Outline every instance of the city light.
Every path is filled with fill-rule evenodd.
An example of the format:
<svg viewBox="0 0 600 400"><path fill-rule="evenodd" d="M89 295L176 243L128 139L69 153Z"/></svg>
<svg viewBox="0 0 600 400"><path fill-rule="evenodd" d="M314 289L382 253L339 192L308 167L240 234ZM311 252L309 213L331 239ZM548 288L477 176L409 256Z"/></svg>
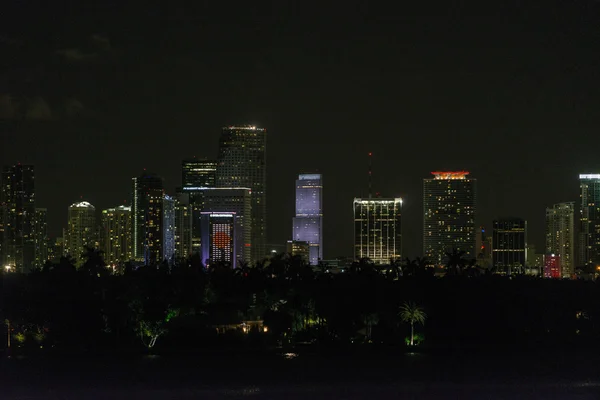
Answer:
<svg viewBox="0 0 600 400"><path fill-rule="evenodd" d="M600 174L580 174L579 177L579 179L600 179Z"/></svg>
<svg viewBox="0 0 600 400"><path fill-rule="evenodd" d="M434 175L434 179L441 180L449 180L466 179L466 176L470 174L469 172L465 171L446 171L442 172L431 172L432 175Z"/></svg>

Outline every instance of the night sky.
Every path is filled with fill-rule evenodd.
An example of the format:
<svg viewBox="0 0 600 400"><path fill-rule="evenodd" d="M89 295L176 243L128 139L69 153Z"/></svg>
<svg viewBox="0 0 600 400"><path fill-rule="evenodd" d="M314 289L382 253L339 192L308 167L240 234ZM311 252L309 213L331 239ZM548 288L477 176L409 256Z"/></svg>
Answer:
<svg viewBox="0 0 600 400"><path fill-rule="evenodd" d="M469 170L479 184L478 223L489 226L496 216L518 216L529 220L529 242L543 246L545 207L559 201L578 201L578 173L600 171L600 2L590 0L466 2L400 2L396 4L344 1L335 6L309 2L220 2L194 2L193 8L176 1L127 6L114 2L40 2L5 0L0 13L0 164L31 163L36 166L37 206L48 208L50 234L59 235L67 220L67 207L82 197L101 209L129 202L131 178L146 168L162 175L170 192L180 184L180 159L192 156L215 158L221 126L248 123L268 128L268 243L284 243L291 235L294 206L294 180L297 172L318 170L324 174L325 258L352 254L352 198L367 194L367 152L373 151L374 188L384 196L402 196L405 200L403 212L404 254L412 257L422 254L422 180L435 170Z"/></svg>

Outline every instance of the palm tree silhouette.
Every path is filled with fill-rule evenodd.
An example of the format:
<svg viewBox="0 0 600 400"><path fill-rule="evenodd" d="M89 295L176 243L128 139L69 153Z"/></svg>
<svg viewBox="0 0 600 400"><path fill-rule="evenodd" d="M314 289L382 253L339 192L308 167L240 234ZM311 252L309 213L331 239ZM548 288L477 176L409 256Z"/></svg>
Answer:
<svg viewBox="0 0 600 400"><path fill-rule="evenodd" d="M417 323L424 325L427 316L423 309L414 302L405 302L400 308L399 315L403 322L410 323L411 327L411 332L410 345L413 346L414 344L414 324Z"/></svg>
<svg viewBox="0 0 600 400"><path fill-rule="evenodd" d="M467 254L463 251L455 248L450 252L446 252L447 262L447 270L449 274L460 275L465 265L464 255Z"/></svg>

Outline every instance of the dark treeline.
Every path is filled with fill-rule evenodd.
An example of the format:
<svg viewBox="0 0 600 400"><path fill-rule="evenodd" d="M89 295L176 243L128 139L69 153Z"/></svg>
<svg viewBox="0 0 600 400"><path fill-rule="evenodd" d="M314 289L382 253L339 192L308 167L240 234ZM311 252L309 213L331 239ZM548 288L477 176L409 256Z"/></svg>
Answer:
<svg viewBox="0 0 600 400"><path fill-rule="evenodd" d="M172 266L138 267L127 266L118 274L106 267L100 253L90 250L85 263L77 269L67 257L28 274L4 273L1 277L1 310L6 326L4 343L12 349L28 349L127 350L136 351L151 348L157 351L209 349L231 346L290 346L309 343L326 347L370 344L395 347L405 346L410 335L410 326L398 311L408 302L419 305L426 314L425 323L415 325L415 342L426 348L452 348L522 346L570 346L594 344L600 337L600 290L595 282L553 280L522 276L509 278L483 273L477 267L453 260L443 278L436 277L421 259L379 267L366 260L355 263L342 273L330 273L324 268L313 268L304 264L300 258L281 255L254 266L242 265L235 269L222 263L205 268L196 256Z"/></svg>

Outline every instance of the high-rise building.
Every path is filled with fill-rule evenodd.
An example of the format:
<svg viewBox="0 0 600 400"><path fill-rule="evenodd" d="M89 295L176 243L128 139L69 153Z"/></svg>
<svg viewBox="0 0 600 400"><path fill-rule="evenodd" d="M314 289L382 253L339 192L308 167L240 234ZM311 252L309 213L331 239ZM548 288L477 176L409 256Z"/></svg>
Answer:
<svg viewBox="0 0 600 400"><path fill-rule="evenodd" d="M323 216L322 207L322 174L300 174L296 182L296 215L293 219L293 241L308 242L310 247L309 254L309 263L312 265L318 265L320 259L323 259L323 224L322 220Z"/></svg>
<svg viewBox="0 0 600 400"><path fill-rule="evenodd" d="M477 254L475 249L476 243L475 217L476 211L476 179L468 178L469 172L461 171L459 172L432 172L433 178L424 179L424 237L423 242L424 248L423 252L426 258L434 265L444 265L447 260L446 254L454 249L465 252L464 257L472 260Z"/></svg>
<svg viewBox="0 0 600 400"><path fill-rule="evenodd" d="M202 225L202 261L206 263L206 266L218 262L233 264L237 257L236 256L235 230L236 226L234 213L203 212L201 217Z"/></svg>
<svg viewBox="0 0 600 400"><path fill-rule="evenodd" d="M163 202L163 259L170 262L175 258L176 236L176 229L175 220L176 216L177 200L171 196L165 194Z"/></svg>
<svg viewBox="0 0 600 400"><path fill-rule="evenodd" d="M299 256L305 263L309 263L310 255L310 244L305 241L301 241L291 240L287 242L286 252L292 256Z"/></svg>
<svg viewBox="0 0 600 400"><path fill-rule="evenodd" d="M574 201L555 204L550 208L546 208L546 255L554 254L559 257L561 273L563 277L568 278L572 276L575 270L574 259Z"/></svg>
<svg viewBox="0 0 600 400"><path fill-rule="evenodd" d="M76 266L82 265L85 260L84 257L88 248L95 248L97 239L96 236L96 214L95 207L88 202L83 201L70 205L68 211L68 221L65 239L65 248L66 254L70 256L75 260Z"/></svg>
<svg viewBox="0 0 600 400"><path fill-rule="evenodd" d="M35 240L34 236L35 224L35 177L33 165L18 165L4 167L2 171L2 187L1 198L3 219L3 227L2 262L18 271L28 272L35 262Z"/></svg>
<svg viewBox="0 0 600 400"><path fill-rule="evenodd" d="M186 259L192 255L192 207L189 201L189 195L179 193L176 200L175 207L175 257L177 260L182 259ZM200 236L198 242L198 252L200 248ZM199 227L200 223L197 224Z"/></svg>
<svg viewBox="0 0 600 400"><path fill-rule="evenodd" d="M477 265L483 268L487 269L491 268L492 264L492 236L486 234L486 230L483 226L479 228L479 235L477 235L476 245L477 253Z"/></svg>
<svg viewBox="0 0 600 400"><path fill-rule="evenodd" d="M155 174L145 172L132 180L133 186L132 215L134 221L132 225L133 233L133 256L134 260L146 263L146 265L155 265L163 261L163 198L164 194L163 187L163 182L161 178Z"/></svg>
<svg viewBox="0 0 600 400"><path fill-rule="evenodd" d="M216 180L217 160L197 159L187 159L182 161L182 188L195 188L216 187Z"/></svg>
<svg viewBox="0 0 600 400"><path fill-rule="evenodd" d="M132 248L132 226L131 207L125 206L118 206L118 207L106 209L102 211L101 237L100 240L103 252L105 262L109 265L121 265L133 259Z"/></svg>
<svg viewBox="0 0 600 400"><path fill-rule="evenodd" d="M596 268L600 266L600 174L579 174L580 184L580 221L579 244L579 265Z"/></svg>
<svg viewBox="0 0 600 400"><path fill-rule="evenodd" d="M558 279L564 276L561 265L561 256L554 254L549 254L544 257L544 274L543 274L545 278L549 278Z"/></svg>
<svg viewBox="0 0 600 400"><path fill-rule="evenodd" d="M36 208L35 213L35 218L34 239L35 243L34 262L33 266L37 269L42 268L48 260L48 250L49 242L47 230L47 209L43 208Z"/></svg>
<svg viewBox="0 0 600 400"><path fill-rule="evenodd" d="M252 235L251 260L256 261L266 257L267 220L266 205L266 156L267 130L253 126L229 126L223 128L220 140L217 173L217 187L224 188L242 187L251 189Z"/></svg>
<svg viewBox="0 0 600 400"><path fill-rule="evenodd" d="M354 210L354 234L355 238L354 259L370 258L375 264L387 264L402 257L401 209L403 199L397 198L375 198L365 199L355 198L353 206Z"/></svg>
<svg viewBox="0 0 600 400"><path fill-rule="evenodd" d="M496 273L504 275L510 275L524 273L527 259L527 222L519 218L507 218L493 221L493 248L492 252L493 256L493 265Z"/></svg>
<svg viewBox="0 0 600 400"><path fill-rule="evenodd" d="M531 275L538 276L542 275L544 264L544 254L536 252L536 248L533 244L528 244L527 254L526 269L526 274Z"/></svg>

